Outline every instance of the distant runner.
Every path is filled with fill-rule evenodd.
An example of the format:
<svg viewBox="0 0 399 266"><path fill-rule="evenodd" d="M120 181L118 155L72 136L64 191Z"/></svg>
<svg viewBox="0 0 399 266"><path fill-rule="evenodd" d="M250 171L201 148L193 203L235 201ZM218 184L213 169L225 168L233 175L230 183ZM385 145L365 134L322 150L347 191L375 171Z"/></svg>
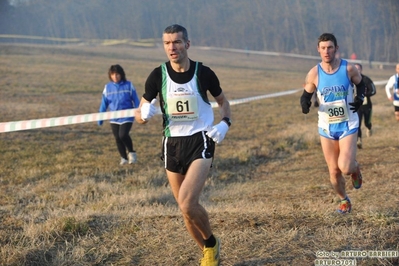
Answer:
<svg viewBox="0 0 399 266"><path fill-rule="evenodd" d="M376 88L372 80L367 76L362 74L362 66L359 62L354 64L358 70L362 77L362 79L365 85L365 97L362 105L358 110L359 122L359 126L357 144L357 146L360 150L362 147L362 133L361 126L363 118L364 116L364 124L367 129L367 137L371 137L372 133L372 106L371 97L376 94Z"/></svg>
<svg viewBox="0 0 399 266"><path fill-rule="evenodd" d="M388 99L393 102L395 113L395 117L398 122L399 122L399 62L396 66L396 71L397 73L390 77L390 78L387 83L385 88Z"/></svg>

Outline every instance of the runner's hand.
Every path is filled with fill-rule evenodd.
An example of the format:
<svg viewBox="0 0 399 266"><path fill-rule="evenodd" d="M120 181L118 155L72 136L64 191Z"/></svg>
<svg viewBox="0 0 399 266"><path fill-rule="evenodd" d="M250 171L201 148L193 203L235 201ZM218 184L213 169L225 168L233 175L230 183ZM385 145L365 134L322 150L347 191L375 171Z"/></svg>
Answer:
<svg viewBox="0 0 399 266"><path fill-rule="evenodd" d="M152 117L156 114L157 108L153 105L156 103L156 99L154 99L150 102L152 103L147 103L147 102L142 104L141 111L141 119L144 121L146 121Z"/></svg>
<svg viewBox="0 0 399 266"><path fill-rule="evenodd" d="M357 96L355 96L354 101L354 102L348 104L351 106L350 109L351 111L352 109L353 113L357 112L359 108L360 108L363 103L363 99L362 99Z"/></svg>
<svg viewBox="0 0 399 266"><path fill-rule="evenodd" d="M218 143L218 144L222 142L222 141L225 137L226 134L229 129L229 127L226 122L222 121L218 124L213 126L211 130L206 133L208 137L210 137L214 142Z"/></svg>
<svg viewBox="0 0 399 266"><path fill-rule="evenodd" d="M311 101L306 100L308 99L302 98L301 99L300 103L302 108L302 112L305 114L309 113L311 104Z"/></svg>

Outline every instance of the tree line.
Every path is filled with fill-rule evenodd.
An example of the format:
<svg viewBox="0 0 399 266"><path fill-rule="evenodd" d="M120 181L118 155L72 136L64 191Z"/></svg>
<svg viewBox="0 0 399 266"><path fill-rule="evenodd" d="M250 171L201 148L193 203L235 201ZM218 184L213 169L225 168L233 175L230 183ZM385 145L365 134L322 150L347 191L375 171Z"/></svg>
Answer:
<svg viewBox="0 0 399 266"><path fill-rule="evenodd" d="M169 0L148 0L144 1L134 0L19 0L0 1L0 34L14 34L61 38L100 39L130 39L134 40L160 38L163 30L167 25L177 23L187 27L193 45L305 54L316 55L317 37L324 32L330 32L336 35L340 49L347 56L352 53L356 53L358 58L363 60L399 62L399 0L339 0L331 1L309 0L217 0L189 0L185 1Z"/></svg>

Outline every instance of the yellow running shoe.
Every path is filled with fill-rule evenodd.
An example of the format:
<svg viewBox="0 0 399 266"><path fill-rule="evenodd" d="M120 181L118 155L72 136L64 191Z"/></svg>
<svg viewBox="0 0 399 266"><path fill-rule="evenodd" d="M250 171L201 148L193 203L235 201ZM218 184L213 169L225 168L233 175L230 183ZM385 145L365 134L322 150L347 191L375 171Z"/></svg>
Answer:
<svg viewBox="0 0 399 266"><path fill-rule="evenodd" d="M221 246L219 238L216 238L216 245L212 248L204 247L203 253L203 257L201 260L200 265L203 266L218 266L220 261L220 246Z"/></svg>

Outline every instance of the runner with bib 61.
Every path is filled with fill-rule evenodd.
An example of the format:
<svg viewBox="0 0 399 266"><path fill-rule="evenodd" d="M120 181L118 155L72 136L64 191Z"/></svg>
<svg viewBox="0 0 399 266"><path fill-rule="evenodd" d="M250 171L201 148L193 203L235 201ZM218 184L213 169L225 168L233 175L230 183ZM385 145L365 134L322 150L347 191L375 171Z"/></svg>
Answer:
<svg viewBox="0 0 399 266"><path fill-rule="evenodd" d="M191 60L187 54L191 44L186 28L176 23L165 28L162 38L165 52L169 60L153 70L148 77L145 86L145 90L139 108L136 112L137 122L144 124L155 114L154 100L158 95L163 119L162 157L168 180L173 194L180 209L188 232L202 251L201 266L216 266L220 264L220 252L221 240L213 234L207 212L199 201L213 161L215 150L215 143L222 142L231 124L231 118L230 104L223 92L216 74L208 67L197 61ZM214 112L208 98L208 94L216 100L221 118L214 123Z"/></svg>

